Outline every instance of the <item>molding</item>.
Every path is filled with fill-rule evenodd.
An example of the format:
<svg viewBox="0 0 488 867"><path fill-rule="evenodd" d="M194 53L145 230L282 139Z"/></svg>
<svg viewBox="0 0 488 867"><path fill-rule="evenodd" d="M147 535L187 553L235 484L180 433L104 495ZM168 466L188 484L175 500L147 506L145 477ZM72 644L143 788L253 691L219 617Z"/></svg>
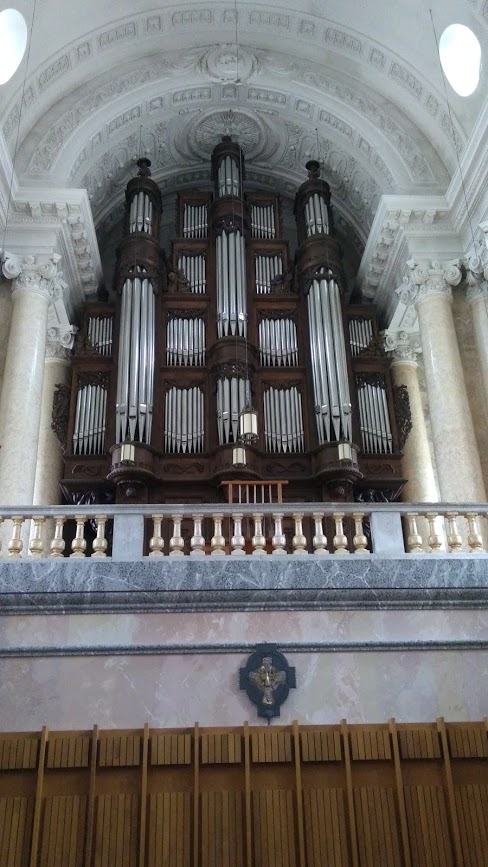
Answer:
<svg viewBox="0 0 488 867"><path fill-rule="evenodd" d="M255 650L256 642L245 643L210 642L194 644L154 644L144 645L122 644L63 646L50 645L44 646L18 646L0 648L0 658L34 658L57 657L155 656L196 655L247 654ZM285 642L279 644L279 651L289 654L356 653L384 653L466 651L470 652L488 651L488 644L488 640L471 640L393 641L308 642Z"/></svg>

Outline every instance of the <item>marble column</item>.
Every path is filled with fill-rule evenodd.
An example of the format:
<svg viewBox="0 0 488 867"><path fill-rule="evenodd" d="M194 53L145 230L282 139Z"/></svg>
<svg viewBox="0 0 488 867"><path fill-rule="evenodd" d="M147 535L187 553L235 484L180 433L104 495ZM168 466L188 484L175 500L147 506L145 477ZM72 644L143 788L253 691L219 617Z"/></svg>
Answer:
<svg viewBox="0 0 488 867"><path fill-rule="evenodd" d="M467 297L471 307L478 361L485 401L485 411L488 420L488 223L484 227L485 241L478 248L472 251L466 264L466 275Z"/></svg>
<svg viewBox="0 0 488 867"><path fill-rule="evenodd" d="M385 337L385 347L392 355L392 372L395 388L406 387L410 408L411 428L406 437L402 450L402 472L407 481L401 497L404 501L413 503L436 502L439 498L432 461L419 384L417 356L420 351L419 338L402 331L395 334L387 333Z"/></svg>
<svg viewBox="0 0 488 867"><path fill-rule="evenodd" d="M3 505L29 505L33 503L38 447L49 304L54 294L62 292L65 286L57 272L58 254L49 256L27 256L23 258L7 255L3 264L3 272L6 277L13 280L12 291L13 306L0 404L0 498Z"/></svg>
<svg viewBox="0 0 488 867"><path fill-rule="evenodd" d="M397 291L404 303L414 303L417 310L431 420L433 442L441 499L445 502L461 503L466 502L483 502L486 498L481 466L465 384L451 307L453 286L459 285L463 276L457 263L446 267L434 261L432 267L420 268L413 262L409 262L412 277Z"/></svg>

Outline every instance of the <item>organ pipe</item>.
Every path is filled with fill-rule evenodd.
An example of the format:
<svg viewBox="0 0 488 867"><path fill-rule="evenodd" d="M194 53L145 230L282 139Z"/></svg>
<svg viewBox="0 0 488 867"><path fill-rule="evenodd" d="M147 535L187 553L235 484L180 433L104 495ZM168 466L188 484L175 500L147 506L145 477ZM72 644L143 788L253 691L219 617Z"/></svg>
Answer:
<svg viewBox="0 0 488 867"><path fill-rule="evenodd" d="M207 205L203 204L196 205L189 203L185 203L183 217L183 237L188 238L206 238L208 230Z"/></svg>
<svg viewBox="0 0 488 867"><path fill-rule="evenodd" d="M309 328L312 360L312 370L317 428L320 443L343 440L351 441L351 404L349 390L346 355L341 310L339 287L333 279L329 280L323 277L312 281L308 297Z"/></svg>
<svg viewBox="0 0 488 867"><path fill-rule="evenodd" d="M261 366L298 366L298 351L297 334L295 322L290 319L273 319L267 318L260 321L258 329L258 336Z"/></svg>
<svg viewBox="0 0 488 867"><path fill-rule="evenodd" d="M362 448L365 453L376 454L387 454L393 451L392 437L385 385L380 382L366 381L359 379L358 384L358 395Z"/></svg>
<svg viewBox="0 0 488 867"><path fill-rule="evenodd" d="M264 422L265 444L266 451L273 453L299 452L303 451L304 443L302 401L300 391L296 386L286 389L280 389L271 387L264 392L263 400L264 406Z"/></svg>
<svg viewBox="0 0 488 867"><path fill-rule="evenodd" d="M127 438L149 444L151 439L153 405L155 340L155 299L153 286L143 269L137 268L136 275L127 278L122 289L116 411L117 431L118 442L122 442Z"/></svg>
<svg viewBox="0 0 488 867"><path fill-rule="evenodd" d="M245 337L247 333L247 289L245 255L245 242L241 231L229 232L224 230L216 237L216 273L217 295L217 329L219 338L226 337L230 335Z"/></svg>
<svg viewBox="0 0 488 867"><path fill-rule="evenodd" d="M239 435L239 416L246 405L246 397L250 392L250 385L248 380L240 377L225 377L217 380L217 426L220 445L237 442Z"/></svg>
<svg viewBox="0 0 488 867"><path fill-rule="evenodd" d="M362 351L368 347L373 337L373 329L371 319L355 318L349 320L349 338L352 356L355 357L359 355Z"/></svg>
<svg viewBox="0 0 488 867"><path fill-rule="evenodd" d="M166 363L170 366L202 366L205 362L205 320L200 317L174 317L168 320L166 331Z"/></svg>
<svg viewBox="0 0 488 867"><path fill-rule="evenodd" d="M88 339L92 347L105 356L110 356L112 352L112 336L113 322L112 317L102 316L95 317L91 316L88 320L88 330L87 328Z"/></svg>
<svg viewBox="0 0 488 867"><path fill-rule="evenodd" d="M103 453L105 445L107 394L107 387L102 384L87 384L78 389L77 396L73 437L73 454L79 454L94 455Z"/></svg>
<svg viewBox="0 0 488 867"><path fill-rule="evenodd" d="M170 388L166 393L165 402L165 418L164 435L165 451L169 453L203 453L204 435L204 397L201 388L196 385L187 389L182 389L175 387Z"/></svg>
<svg viewBox="0 0 488 867"><path fill-rule="evenodd" d="M283 273L283 264L281 255L275 255L271 256L265 255L257 255L255 258L255 285L257 294L269 294L271 291L271 284L274 279Z"/></svg>
<svg viewBox="0 0 488 867"><path fill-rule="evenodd" d="M253 205L251 207L251 232L253 238L262 238L264 239L276 237L275 230L275 222L273 205Z"/></svg>
<svg viewBox="0 0 488 867"><path fill-rule="evenodd" d="M153 234L153 205L151 199L145 191L137 191L133 197L131 202L129 216L129 233L140 232L144 232L147 234Z"/></svg>

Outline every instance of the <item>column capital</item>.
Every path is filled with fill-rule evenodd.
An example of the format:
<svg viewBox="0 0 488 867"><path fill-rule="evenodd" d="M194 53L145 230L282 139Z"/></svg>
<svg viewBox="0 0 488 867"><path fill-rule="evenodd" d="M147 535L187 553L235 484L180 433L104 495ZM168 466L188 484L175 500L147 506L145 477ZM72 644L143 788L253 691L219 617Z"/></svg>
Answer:
<svg viewBox="0 0 488 867"><path fill-rule="evenodd" d="M413 260L408 260L406 264L411 274L404 276L402 285L395 292L407 307L412 304L416 306L422 301L436 295L452 298L452 287L459 285L463 277L460 260L455 260L448 263L442 263L438 261L433 261L429 264L420 266Z"/></svg>
<svg viewBox="0 0 488 867"><path fill-rule="evenodd" d="M2 264L3 275L8 279L13 280L12 293L24 290L43 294L50 300L54 300L62 296L68 285L64 282L62 272L58 270L58 264L61 258L59 254L53 253L49 255L44 254L20 256L5 252Z"/></svg>
<svg viewBox="0 0 488 867"><path fill-rule="evenodd" d="M481 241L477 242L468 255L465 263L466 277L466 291L467 299L470 303L482 299L486 299L488 295L488 224L482 224L481 227L485 234L485 238Z"/></svg>
<svg viewBox="0 0 488 867"><path fill-rule="evenodd" d="M385 349L392 359L393 364L406 363L417 364L417 357L421 352L420 335L416 333L411 333L404 331L393 331L385 330L383 334Z"/></svg>
<svg viewBox="0 0 488 867"><path fill-rule="evenodd" d="M56 326L48 327L47 331L46 350L45 354L46 358L69 359L72 347L74 343L75 335L78 330L76 326L69 325L67 326Z"/></svg>

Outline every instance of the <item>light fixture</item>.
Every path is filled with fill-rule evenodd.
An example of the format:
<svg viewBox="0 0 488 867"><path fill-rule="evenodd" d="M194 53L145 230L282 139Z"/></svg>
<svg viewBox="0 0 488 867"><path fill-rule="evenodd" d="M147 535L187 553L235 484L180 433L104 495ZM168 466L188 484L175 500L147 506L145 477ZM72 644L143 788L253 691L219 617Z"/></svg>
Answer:
<svg viewBox="0 0 488 867"><path fill-rule="evenodd" d="M121 449L120 458L121 462L128 462L135 463L135 447L133 443L129 441L127 441L122 444Z"/></svg>
<svg viewBox="0 0 488 867"><path fill-rule="evenodd" d="M479 82L481 62L481 48L480 43L473 31L464 25L456 23L448 26L443 32L439 41L439 57L444 74L451 86L458 95L465 97L470 96L476 89Z"/></svg>
<svg viewBox="0 0 488 867"><path fill-rule="evenodd" d="M232 452L232 461L234 468L242 468L246 467L247 462L246 455L246 448L242 445L234 445Z"/></svg>
<svg viewBox="0 0 488 867"><path fill-rule="evenodd" d="M246 444L250 444L255 443L258 439L258 428L257 413L250 403L247 403L240 413L239 416L239 439Z"/></svg>
<svg viewBox="0 0 488 867"><path fill-rule="evenodd" d="M20 65L26 49L28 33L26 21L21 13L15 9L9 8L0 12L0 86L9 81Z"/></svg>

